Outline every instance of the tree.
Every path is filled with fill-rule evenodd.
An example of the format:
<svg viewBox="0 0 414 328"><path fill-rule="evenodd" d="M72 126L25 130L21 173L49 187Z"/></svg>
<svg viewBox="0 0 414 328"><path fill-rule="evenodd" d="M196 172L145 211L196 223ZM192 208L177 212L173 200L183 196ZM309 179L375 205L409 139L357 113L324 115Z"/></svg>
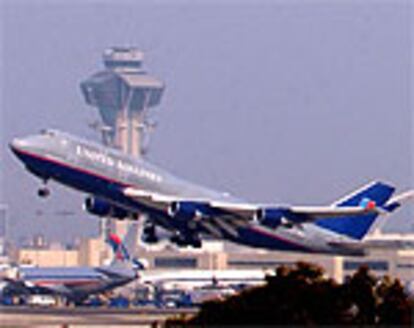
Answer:
<svg viewBox="0 0 414 328"><path fill-rule="evenodd" d="M386 277L379 281L366 266L361 267L341 285L324 275L324 271L320 266L309 263L299 262L293 267L282 266L276 269L276 275L267 277L265 286L248 289L223 301L208 302L202 305L200 312L195 317L188 321L169 321L166 326L230 326L285 325L329 325L334 326L339 324L366 325L384 324L389 325L411 325L411 314L414 306L409 302L399 281Z"/></svg>
<svg viewBox="0 0 414 328"><path fill-rule="evenodd" d="M370 272L368 266L362 265L357 271L349 280L345 282L344 287L346 296L350 298L351 302L355 304L358 310L357 315L355 319L355 324L366 324L371 325L375 323L376 298L375 299L374 288L376 284L376 279Z"/></svg>

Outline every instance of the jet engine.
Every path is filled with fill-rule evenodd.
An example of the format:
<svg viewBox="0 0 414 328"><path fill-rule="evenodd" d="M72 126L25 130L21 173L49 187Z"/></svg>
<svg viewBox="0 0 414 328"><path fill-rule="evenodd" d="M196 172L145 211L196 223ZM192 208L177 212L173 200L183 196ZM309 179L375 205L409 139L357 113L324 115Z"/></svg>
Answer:
<svg viewBox="0 0 414 328"><path fill-rule="evenodd" d="M183 218L187 219L191 219L195 217L200 211L198 208L198 204L191 202L185 201L181 201L183 202L173 202L168 209L168 214L173 217Z"/></svg>
<svg viewBox="0 0 414 328"><path fill-rule="evenodd" d="M130 216L130 213L126 210L117 206L115 206L105 200L94 197L86 197L84 204L84 209L89 213L101 217L108 216L120 219L124 219Z"/></svg>
<svg viewBox="0 0 414 328"><path fill-rule="evenodd" d="M260 209L256 212L255 217L256 220L262 224L266 226L274 229L281 225L286 225L288 221L286 219L284 216L284 212L278 209L269 209L263 208L265 209Z"/></svg>
<svg viewBox="0 0 414 328"><path fill-rule="evenodd" d="M181 227L181 231L173 235L170 239L170 241L181 247L191 246L196 248L200 248L202 246L202 242L198 234L197 228L198 222L197 218L199 218L209 213L207 206L201 203L197 203L189 201L182 201L178 202L173 202L168 209L168 214L172 217L176 218L179 223Z"/></svg>

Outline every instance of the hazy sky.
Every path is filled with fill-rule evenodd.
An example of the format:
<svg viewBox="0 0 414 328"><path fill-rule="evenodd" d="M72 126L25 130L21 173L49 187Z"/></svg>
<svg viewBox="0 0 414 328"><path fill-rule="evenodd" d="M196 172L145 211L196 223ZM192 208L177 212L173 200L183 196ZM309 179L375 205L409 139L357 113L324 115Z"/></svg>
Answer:
<svg viewBox="0 0 414 328"><path fill-rule="evenodd" d="M134 45L146 52L145 66L149 72L165 81L167 88L156 115L160 125L152 138L149 157L152 161L190 180L233 193L249 200L303 204L325 204L375 178L391 182L403 190L412 186L412 120L410 75L412 12L408 1L251 1L196 1L115 1L0 1L2 30L1 55L1 145L2 198L10 207L10 228L14 238L41 232L54 239L70 240L75 237L96 233L97 220L83 213L81 207L83 196L54 184L52 197L41 201L35 196L39 182L24 170L6 146L13 137L35 133L43 127L55 127L89 138L98 138L86 125L98 116L94 109L85 105L79 87L79 82L102 67L101 54L106 47ZM407 210L390 218L387 227L392 230L414 230L414 219ZM66 218L55 213L64 210L76 211L76 216Z"/></svg>

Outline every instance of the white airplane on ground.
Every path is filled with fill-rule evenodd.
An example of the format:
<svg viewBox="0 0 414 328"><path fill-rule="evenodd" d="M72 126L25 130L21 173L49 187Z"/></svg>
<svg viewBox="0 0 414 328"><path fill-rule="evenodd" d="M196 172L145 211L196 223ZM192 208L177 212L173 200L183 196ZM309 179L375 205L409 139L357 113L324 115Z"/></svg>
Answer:
<svg viewBox="0 0 414 328"><path fill-rule="evenodd" d="M10 268L8 273L2 280L8 284L4 288L11 294L30 295L43 294L61 296L68 302L79 304L85 300L91 295L101 294L134 281L139 277L138 272L144 269L144 264L130 256L127 248L135 247L136 235L136 224L132 224L123 243L118 236L113 234L108 235L107 242L111 245L113 252L113 259L109 266L91 267L18 267Z"/></svg>

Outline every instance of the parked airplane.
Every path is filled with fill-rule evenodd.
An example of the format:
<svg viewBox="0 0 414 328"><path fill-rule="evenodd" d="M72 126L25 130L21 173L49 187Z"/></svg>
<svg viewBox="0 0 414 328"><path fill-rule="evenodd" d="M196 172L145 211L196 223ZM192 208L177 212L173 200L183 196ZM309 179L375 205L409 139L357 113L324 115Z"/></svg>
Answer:
<svg viewBox="0 0 414 328"><path fill-rule="evenodd" d="M126 249L135 245L137 233L136 224L132 224L123 243L117 235L109 234L107 240L113 251L114 257L110 265L97 267L18 267L10 269L8 277L3 278L8 284L6 288L8 292L22 295L45 294L59 296L65 298L68 302L72 302L78 304L83 302L89 295L96 294L101 294L129 283L138 278L138 270L142 270L144 267L143 263L131 257Z"/></svg>
<svg viewBox="0 0 414 328"><path fill-rule="evenodd" d="M159 286L165 289L172 289L191 290L191 289L215 285L223 287L242 285L252 285L250 286L265 284L266 282L266 276L274 274L274 271L268 271L257 269L208 270L204 270L186 269L184 270L162 271L147 271L141 274L138 280L140 284L148 284L154 286Z"/></svg>
<svg viewBox="0 0 414 328"><path fill-rule="evenodd" d="M68 186L90 194L85 203L85 207L90 213L100 216L109 216L117 218L137 218L139 213L146 213L149 219L144 231L144 238L149 242L157 241L156 226L161 226L175 233L170 240L181 246L201 247L201 236L206 235L229 240L240 244L269 249L334 254L363 255L370 245L362 240L379 215L392 212L413 195L412 191L393 197L395 188L382 182L373 182L328 206L287 206L254 204L181 180L143 160L126 155L115 149L110 148L54 130L44 130L41 134L21 139L14 139L10 146L13 151L31 173L41 178L45 184L49 180L54 180ZM39 196L47 196L49 191L45 186L39 189Z"/></svg>

